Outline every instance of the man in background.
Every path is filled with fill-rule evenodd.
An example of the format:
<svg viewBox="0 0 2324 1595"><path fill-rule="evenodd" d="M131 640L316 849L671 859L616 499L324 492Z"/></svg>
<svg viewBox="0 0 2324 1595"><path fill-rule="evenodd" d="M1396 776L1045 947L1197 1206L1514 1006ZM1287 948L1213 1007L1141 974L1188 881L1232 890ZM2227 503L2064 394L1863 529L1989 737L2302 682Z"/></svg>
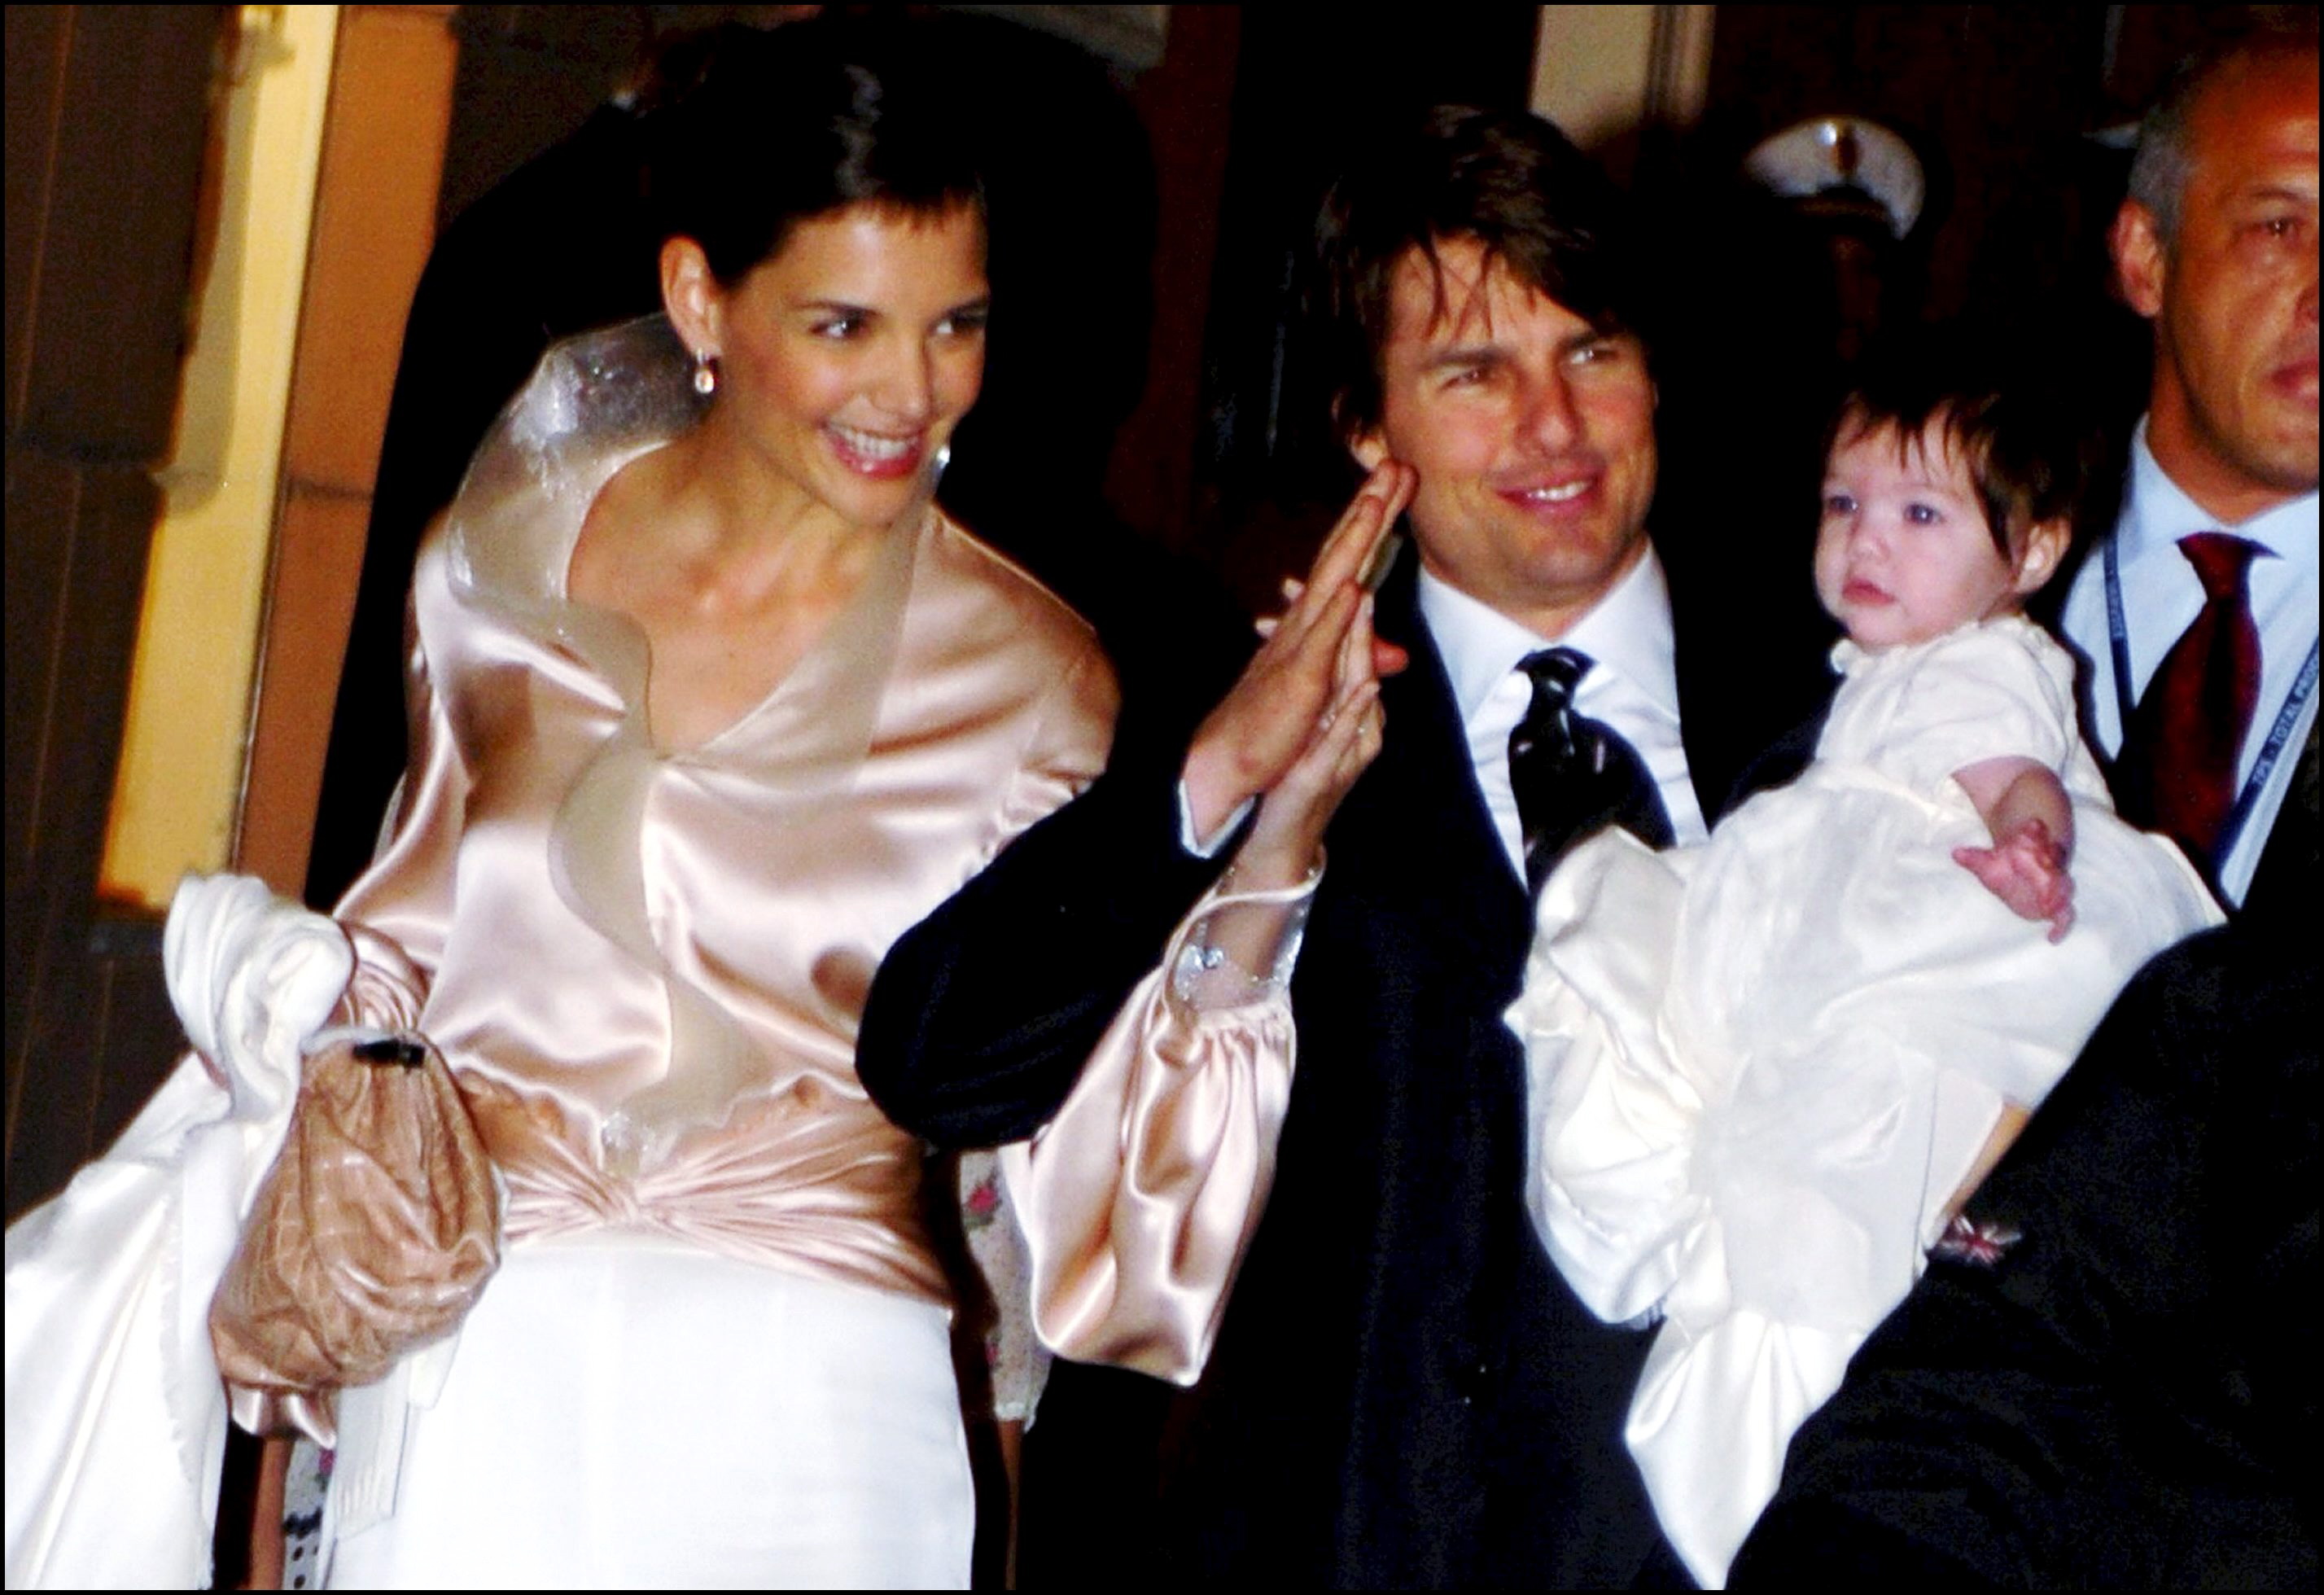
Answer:
<svg viewBox="0 0 2324 1595"><path fill-rule="evenodd" d="M2121 517L2080 569L2065 603L2062 627L2089 659L2085 728L2114 765L2116 793L2126 816L2177 838L2231 910L2275 899L2295 858L2314 861L2318 618L2318 46L2312 22L2304 32L2262 32L2233 44L2180 76L2147 119L2112 242L2126 300L2155 327L2150 406L2134 438Z"/></svg>

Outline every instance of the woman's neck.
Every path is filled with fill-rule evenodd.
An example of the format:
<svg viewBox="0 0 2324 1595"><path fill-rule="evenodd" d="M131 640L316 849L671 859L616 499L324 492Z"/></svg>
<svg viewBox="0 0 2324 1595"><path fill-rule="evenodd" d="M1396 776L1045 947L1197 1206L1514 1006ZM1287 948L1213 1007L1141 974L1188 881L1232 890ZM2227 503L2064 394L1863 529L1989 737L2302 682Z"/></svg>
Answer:
<svg viewBox="0 0 2324 1595"><path fill-rule="evenodd" d="M674 555L723 567L749 568L783 576L779 585L822 585L817 577L847 580L861 573L893 527L857 523L843 517L788 476L773 469L715 417L671 447L668 486L673 515Z"/></svg>
<svg viewBox="0 0 2324 1595"><path fill-rule="evenodd" d="M814 612L844 601L867 573L892 528L851 523L795 484L731 447L721 447L706 427L640 460L612 484L617 502L600 500L612 526L647 541L656 571L633 571L670 603L709 622L724 613L753 612L770 603Z"/></svg>

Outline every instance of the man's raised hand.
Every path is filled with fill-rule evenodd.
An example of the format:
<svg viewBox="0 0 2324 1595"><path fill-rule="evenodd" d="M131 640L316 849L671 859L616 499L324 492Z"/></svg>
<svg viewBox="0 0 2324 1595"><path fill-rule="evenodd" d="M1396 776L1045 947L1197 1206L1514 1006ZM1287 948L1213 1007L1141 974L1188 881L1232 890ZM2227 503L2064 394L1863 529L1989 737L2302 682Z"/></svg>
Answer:
<svg viewBox="0 0 2324 1595"><path fill-rule="evenodd" d="M1342 725L1335 715L1360 685L1403 668L1403 651L1371 641L1369 607L1357 579L1374 547L1409 502L1417 477L1411 468L1390 459L1375 469L1324 542L1310 572L1235 685L1195 733L1183 774L1196 834L1209 835L1246 799L1261 797L1275 788L1318 740ZM1348 651L1360 619L1361 659ZM1350 748L1363 740L1346 727Z"/></svg>

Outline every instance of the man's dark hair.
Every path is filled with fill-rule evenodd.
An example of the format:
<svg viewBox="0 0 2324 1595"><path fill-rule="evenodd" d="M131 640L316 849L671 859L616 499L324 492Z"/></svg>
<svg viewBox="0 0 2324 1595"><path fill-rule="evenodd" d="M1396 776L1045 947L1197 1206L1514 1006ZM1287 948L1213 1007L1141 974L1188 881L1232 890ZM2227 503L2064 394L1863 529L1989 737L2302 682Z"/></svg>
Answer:
<svg viewBox="0 0 2324 1595"><path fill-rule="evenodd" d="M1605 333L1637 330L1631 302L1638 277L1625 257L1620 196L1602 173L1551 124L1523 113L1446 105L1428 110L1416 124L1389 137L1333 185L1318 217L1308 301L1342 438L1377 425L1381 403L1379 358L1388 338L1395 270L1414 251L1436 270L1440 309L1443 286L1437 248L1462 237L1480 243L1489 259Z"/></svg>
<svg viewBox="0 0 2324 1595"><path fill-rule="evenodd" d="M1947 447L1966 463L1993 541L2005 561L2013 557L2015 545L2034 523L2075 517L2089 471L2095 439L2056 396L2034 386L2008 382L1969 359L1949 357L1937 350L1943 333L1938 331L1876 364L1841 402L1826 433L1825 458L1841 444L1886 430L1892 432L1900 461L1918 448Z"/></svg>
<svg viewBox="0 0 2324 1595"><path fill-rule="evenodd" d="M2141 123L2136 151L2128 180L2128 194L2153 217L2158 235L2167 244L2177 237L2186 182L2192 167L2190 117L2195 105L2218 78L2239 64L2273 56L2318 52L2319 37L2314 7L2276 7L2181 63Z"/></svg>
<svg viewBox="0 0 2324 1595"><path fill-rule="evenodd" d="M728 288L780 251L798 224L862 202L905 215L931 216L963 207L984 214L985 194L979 169L960 128L956 96L931 51L930 31L912 20L830 14L767 31L724 28L657 114L651 183L664 235L690 237L702 246L715 278Z"/></svg>

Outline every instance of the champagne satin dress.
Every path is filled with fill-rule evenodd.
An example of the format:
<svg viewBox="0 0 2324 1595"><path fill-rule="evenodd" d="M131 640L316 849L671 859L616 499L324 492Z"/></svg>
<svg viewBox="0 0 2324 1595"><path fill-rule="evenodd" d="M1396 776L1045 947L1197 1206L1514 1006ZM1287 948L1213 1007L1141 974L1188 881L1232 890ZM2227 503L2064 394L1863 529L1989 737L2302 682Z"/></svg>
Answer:
<svg viewBox="0 0 2324 1595"><path fill-rule="evenodd" d="M1102 768L1117 701L1111 674L1088 628L1034 581L931 507L905 517L845 613L766 699L697 748L659 749L646 721L647 644L626 618L567 600L564 576L586 511L615 470L680 430L693 413L684 352L658 319L595 335L554 350L485 445L415 575L411 763L383 852L338 909L359 955L343 1018L425 1033L451 1063L505 1183L506 1259L448 1353L408 1384L409 1417L341 1469L364 1486L334 1484L337 1584L964 1584L973 1513L947 1341L947 1289L920 1217L920 1146L871 1103L853 1074L853 1039L871 978L888 944Z"/></svg>

